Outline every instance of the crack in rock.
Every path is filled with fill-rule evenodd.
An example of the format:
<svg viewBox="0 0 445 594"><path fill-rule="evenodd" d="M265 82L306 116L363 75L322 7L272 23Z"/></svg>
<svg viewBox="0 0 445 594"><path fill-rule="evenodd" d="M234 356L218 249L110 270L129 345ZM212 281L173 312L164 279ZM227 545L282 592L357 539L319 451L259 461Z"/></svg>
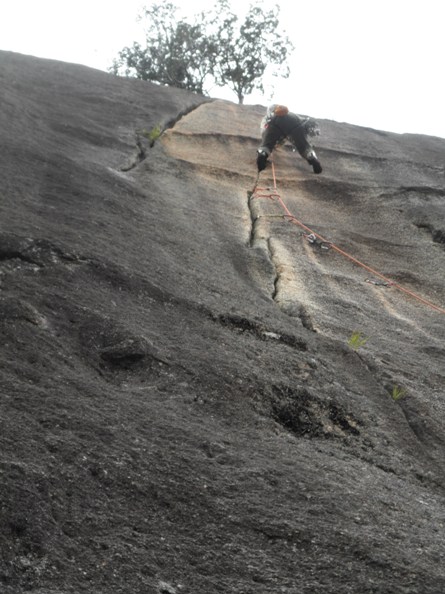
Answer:
<svg viewBox="0 0 445 594"><path fill-rule="evenodd" d="M273 331L268 329L264 326L242 316L236 315L222 314L214 317L214 321L216 321L222 325L242 333L246 332L251 334L262 340L273 340L301 350L306 351L308 347L306 342L300 338L292 335Z"/></svg>
<svg viewBox="0 0 445 594"><path fill-rule="evenodd" d="M445 229L437 228L431 223L425 222L415 222L415 226L420 229L424 229L431 234L433 242L439 244L443 247L445 247Z"/></svg>
<svg viewBox="0 0 445 594"><path fill-rule="evenodd" d="M273 269L273 288L271 294L273 300L283 312L290 316L299 318L304 328L316 333L315 328L310 315L305 306L301 303L297 303L295 298L290 301L281 299L282 293L281 289L286 283L286 275L282 273L289 267L279 256L276 249L273 246L273 240L269 232L267 222L267 215L260 214L260 208L258 202L253 200L251 192L248 192L248 206L250 215L251 225L249 237L249 246L252 248L259 248L263 250Z"/></svg>
<svg viewBox="0 0 445 594"><path fill-rule="evenodd" d="M61 248L46 240L12 235L2 235L0 238L0 262L19 261L40 268L49 265L53 265L62 262L68 262L75 263L83 261L80 257L75 254L64 252Z"/></svg>
<svg viewBox="0 0 445 594"><path fill-rule="evenodd" d="M148 138L141 138L140 134L136 131L135 151L121 166L119 170L125 172L130 171L138 166L141 162L145 160L147 156L146 143L148 143Z"/></svg>
<svg viewBox="0 0 445 594"><path fill-rule="evenodd" d="M159 122L149 131L145 129L135 131L135 150L124 162L119 169L124 172L130 171L135 168L148 157L149 150L153 148L158 138L163 135L165 131L174 127L178 121L199 107L201 103L194 105L178 113L176 117L172 118L166 122Z"/></svg>
<svg viewBox="0 0 445 594"><path fill-rule="evenodd" d="M46 318L30 303L15 296L13 297L0 297L0 320L3 322L10 321L23 320L37 326L44 328L48 326Z"/></svg>

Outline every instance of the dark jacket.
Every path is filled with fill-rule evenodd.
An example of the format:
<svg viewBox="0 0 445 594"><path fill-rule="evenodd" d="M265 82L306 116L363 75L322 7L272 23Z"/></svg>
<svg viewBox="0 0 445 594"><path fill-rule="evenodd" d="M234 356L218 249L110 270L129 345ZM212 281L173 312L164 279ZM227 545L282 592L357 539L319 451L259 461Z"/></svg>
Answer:
<svg viewBox="0 0 445 594"><path fill-rule="evenodd" d="M257 165L260 171L266 167L267 158L268 158L278 143L287 139L292 143L301 156L311 164L315 173L321 173L322 169L320 163L312 146L307 138L307 128L304 126L308 119L299 116L293 113L288 113L285 115L275 115L270 118L263 120L263 128L261 145L258 149Z"/></svg>
<svg viewBox="0 0 445 594"><path fill-rule="evenodd" d="M267 124L262 134L262 144L259 150L266 150L269 156L278 143L287 139L293 144L303 158L307 158L313 149L310 143L308 142L303 124L303 120L297 115L292 113L285 115L272 117Z"/></svg>

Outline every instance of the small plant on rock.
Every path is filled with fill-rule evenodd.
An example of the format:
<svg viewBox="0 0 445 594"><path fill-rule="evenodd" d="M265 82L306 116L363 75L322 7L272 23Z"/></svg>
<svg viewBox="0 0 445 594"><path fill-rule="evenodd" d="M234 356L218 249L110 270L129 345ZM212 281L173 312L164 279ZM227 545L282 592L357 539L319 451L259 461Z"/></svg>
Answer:
<svg viewBox="0 0 445 594"><path fill-rule="evenodd" d="M394 385L391 392L391 395L394 401L397 401L403 398L407 395L407 390L404 388L400 386L396 385Z"/></svg>
<svg viewBox="0 0 445 594"><path fill-rule="evenodd" d="M150 146L152 148L156 140L160 137L162 133L162 128L159 124L153 128L149 131L145 130L143 131L143 135L149 140Z"/></svg>
<svg viewBox="0 0 445 594"><path fill-rule="evenodd" d="M348 341L348 345L353 349L356 351L361 347L365 345L368 340L368 338L364 336L363 335L362 333L358 331L354 331Z"/></svg>

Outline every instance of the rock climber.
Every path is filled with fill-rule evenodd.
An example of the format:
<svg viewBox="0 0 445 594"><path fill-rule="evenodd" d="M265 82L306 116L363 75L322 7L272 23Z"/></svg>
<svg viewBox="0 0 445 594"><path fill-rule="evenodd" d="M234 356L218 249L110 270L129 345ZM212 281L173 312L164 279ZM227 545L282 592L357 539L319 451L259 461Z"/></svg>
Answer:
<svg viewBox="0 0 445 594"><path fill-rule="evenodd" d="M291 113L286 106L273 104L269 107L266 114L261 123L262 138L261 145L257 150L257 165L259 173L266 168L268 158L277 144L286 140L289 140L302 157L312 166L314 173L318 174L322 172L322 166L313 148L308 140L308 136L314 136L319 134L319 129L316 121L311 118Z"/></svg>

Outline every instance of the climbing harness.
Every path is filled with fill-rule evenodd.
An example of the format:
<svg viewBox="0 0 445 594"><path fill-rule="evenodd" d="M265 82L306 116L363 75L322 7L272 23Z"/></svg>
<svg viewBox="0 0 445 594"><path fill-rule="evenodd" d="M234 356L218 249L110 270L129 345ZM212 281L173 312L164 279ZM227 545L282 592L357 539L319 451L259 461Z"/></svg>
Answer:
<svg viewBox="0 0 445 594"><path fill-rule="evenodd" d="M275 169L273 158L271 160L273 180L273 188L267 187L263 188L258 186L260 173L259 171L253 188L249 198L250 200L262 198L266 198L278 202L284 212L281 218L298 226L304 230L303 236L310 244L321 247L323 249L330 249L338 253L377 278L377 280L366 279L366 282L385 287L392 287L400 291L430 308L440 313L445 314L445 309L435 304L412 291L393 281L376 270L365 264L339 247L311 229L293 215L289 210L278 191L277 187Z"/></svg>

